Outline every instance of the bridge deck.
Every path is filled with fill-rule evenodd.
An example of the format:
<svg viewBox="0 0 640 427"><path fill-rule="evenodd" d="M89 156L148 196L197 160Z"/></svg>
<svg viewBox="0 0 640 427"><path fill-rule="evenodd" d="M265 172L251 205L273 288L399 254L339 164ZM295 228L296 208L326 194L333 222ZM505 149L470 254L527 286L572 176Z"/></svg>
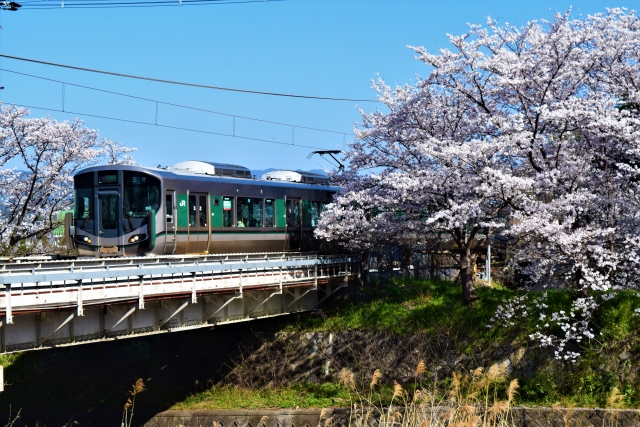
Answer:
<svg viewBox="0 0 640 427"><path fill-rule="evenodd" d="M75 260L55 261L42 260L13 262L0 262L0 284L6 289L0 295L0 316L5 316L0 325L0 352L50 347L191 328L315 309L318 303L359 274L359 259L352 255L321 256L305 253L265 253L261 254L242 254Z"/></svg>

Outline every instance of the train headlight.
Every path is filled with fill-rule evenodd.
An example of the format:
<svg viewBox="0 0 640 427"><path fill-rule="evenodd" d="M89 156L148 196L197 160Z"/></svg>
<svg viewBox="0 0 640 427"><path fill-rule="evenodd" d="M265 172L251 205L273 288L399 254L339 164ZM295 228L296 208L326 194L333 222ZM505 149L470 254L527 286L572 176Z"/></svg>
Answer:
<svg viewBox="0 0 640 427"><path fill-rule="evenodd" d="M136 243L145 239L147 235L143 234L139 234L133 236L128 239L129 243Z"/></svg>
<svg viewBox="0 0 640 427"><path fill-rule="evenodd" d="M76 235L76 240L82 243L89 244L93 243L92 242L92 240L87 236L82 236Z"/></svg>

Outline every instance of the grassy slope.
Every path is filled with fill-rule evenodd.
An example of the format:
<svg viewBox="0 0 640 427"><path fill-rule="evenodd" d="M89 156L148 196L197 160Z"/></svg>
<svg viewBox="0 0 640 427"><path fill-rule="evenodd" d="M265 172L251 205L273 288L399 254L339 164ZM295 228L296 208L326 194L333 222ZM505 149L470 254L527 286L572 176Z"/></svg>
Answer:
<svg viewBox="0 0 640 427"><path fill-rule="evenodd" d="M529 347L533 345L527 337L535 331L536 319L515 319L514 326L487 328L498 304L519 294L506 289L482 287L478 290L481 299L471 309L461 305L459 287L447 282L417 281L395 281L385 286L375 285L363 290L357 300L341 299L326 309L323 318L308 316L287 328L291 331L323 330L328 331L361 330L391 332L400 335L423 331L430 335L450 337L457 351L462 354L509 344L515 347ZM625 404L629 407L640 407L640 387L635 370L636 361L640 356L640 340L637 333L640 322L634 311L640 304L637 293L623 292L598 309L593 324L598 339L583 344L583 356L578 363L570 364L538 360L534 375L520 380L521 388L517 403L528 405L550 405L556 403L574 406L604 406L608 395L614 386L619 388L625 396ZM346 388L333 384L300 384L276 390L239 390L232 387L214 387L204 392L194 394L184 401L174 405L174 409L195 409L318 407L346 404L350 395ZM568 309L573 296L567 291L548 292L547 304L553 309ZM625 350L632 356L624 361L617 356Z"/></svg>

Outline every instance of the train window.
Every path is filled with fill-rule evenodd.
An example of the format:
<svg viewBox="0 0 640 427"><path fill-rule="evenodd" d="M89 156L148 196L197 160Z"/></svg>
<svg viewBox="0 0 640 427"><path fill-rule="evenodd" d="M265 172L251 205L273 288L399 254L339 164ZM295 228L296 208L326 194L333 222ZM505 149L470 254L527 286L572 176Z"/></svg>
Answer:
<svg viewBox="0 0 640 427"><path fill-rule="evenodd" d="M93 201L94 173L85 173L74 176L75 198L75 219L84 219L93 218Z"/></svg>
<svg viewBox="0 0 640 427"><path fill-rule="evenodd" d="M143 173L128 171L124 171L124 210L125 216L141 218L146 217L148 210L157 212L160 206L161 197L160 192L160 181L156 178Z"/></svg>
<svg viewBox="0 0 640 427"><path fill-rule="evenodd" d="M312 218L311 213L311 204L309 201L303 200L302 203L302 211L303 223L303 227L312 227L311 222Z"/></svg>
<svg viewBox="0 0 640 427"><path fill-rule="evenodd" d="M92 205L93 193L92 189L76 189L75 194L75 218L78 219L93 218Z"/></svg>
<svg viewBox="0 0 640 427"><path fill-rule="evenodd" d="M173 197L171 194L167 194L166 197L165 203L166 221L168 223L172 223L173 221Z"/></svg>
<svg viewBox="0 0 640 427"><path fill-rule="evenodd" d="M213 199L212 197L213 202L213 206L219 206L219 199L218 197L214 197Z"/></svg>
<svg viewBox="0 0 640 427"><path fill-rule="evenodd" d="M266 199L265 202L265 209L264 207L265 215L265 227L274 227L275 225L275 200L273 199Z"/></svg>
<svg viewBox="0 0 640 427"><path fill-rule="evenodd" d="M234 225L233 210L233 201L234 203L233 197L223 197L223 227L231 227Z"/></svg>
<svg viewBox="0 0 640 427"><path fill-rule="evenodd" d="M238 197L236 211L237 227L262 227L262 198L254 198Z"/></svg>
<svg viewBox="0 0 640 427"><path fill-rule="evenodd" d="M100 205L100 217L101 225L100 223L102 229L116 229L118 224L117 215L117 209L118 195L99 195Z"/></svg>
<svg viewBox="0 0 640 427"><path fill-rule="evenodd" d="M207 199L206 195L200 195L199 198L199 205L198 209L199 217L199 224L202 228L207 226L207 208L206 199Z"/></svg>
<svg viewBox="0 0 640 427"><path fill-rule="evenodd" d="M320 202L314 202L302 201L303 225L305 227L316 227L317 225L320 212Z"/></svg>
<svg viewBox="0 0 640 427"><path fill-rule="evenodd" d="M188 199L189 203L189 226L193 228L196 224L196 218L197 214L196 197L195 195L189 195Z"/></svg>
<svg viewBox="0 0 640 427"><path fill-rule="evenodd" d="M286 212L287 210L286 219L286 227L299 228L300 226L300 204L298 199L286 199Z"/></svg>
<svg viewBox="0 0 640 427"><path fill-rule="evenodd" d="M320 202L311 202L311 208L310 212L311 218L311 226L313 227L317 227L318 221L321 211L321 209Z"/></svg>

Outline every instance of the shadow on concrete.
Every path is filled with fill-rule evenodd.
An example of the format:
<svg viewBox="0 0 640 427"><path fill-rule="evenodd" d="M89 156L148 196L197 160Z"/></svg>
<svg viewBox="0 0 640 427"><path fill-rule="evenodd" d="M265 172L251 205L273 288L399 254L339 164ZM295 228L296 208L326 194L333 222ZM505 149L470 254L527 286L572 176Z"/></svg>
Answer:
<svg viewBox="0 0 640 427"><path fill-rule="evenodd" d="M21 417L13 427L44 425L51 427L64 425L95 426L120 426L124 405L132 386L138 377L144 379L147 390L137 396L134 425L142 425L157 413L168 409L191 394L208 388L229 371L234 360L257 349L262 342L257 336L266 337L275 333L287 324L296 320L297 314L275 318L165 334L22 353L13 364L5 369L5 391L0 394L0 421L8 419L10 406L14 415L21 409Z"/></svg>

